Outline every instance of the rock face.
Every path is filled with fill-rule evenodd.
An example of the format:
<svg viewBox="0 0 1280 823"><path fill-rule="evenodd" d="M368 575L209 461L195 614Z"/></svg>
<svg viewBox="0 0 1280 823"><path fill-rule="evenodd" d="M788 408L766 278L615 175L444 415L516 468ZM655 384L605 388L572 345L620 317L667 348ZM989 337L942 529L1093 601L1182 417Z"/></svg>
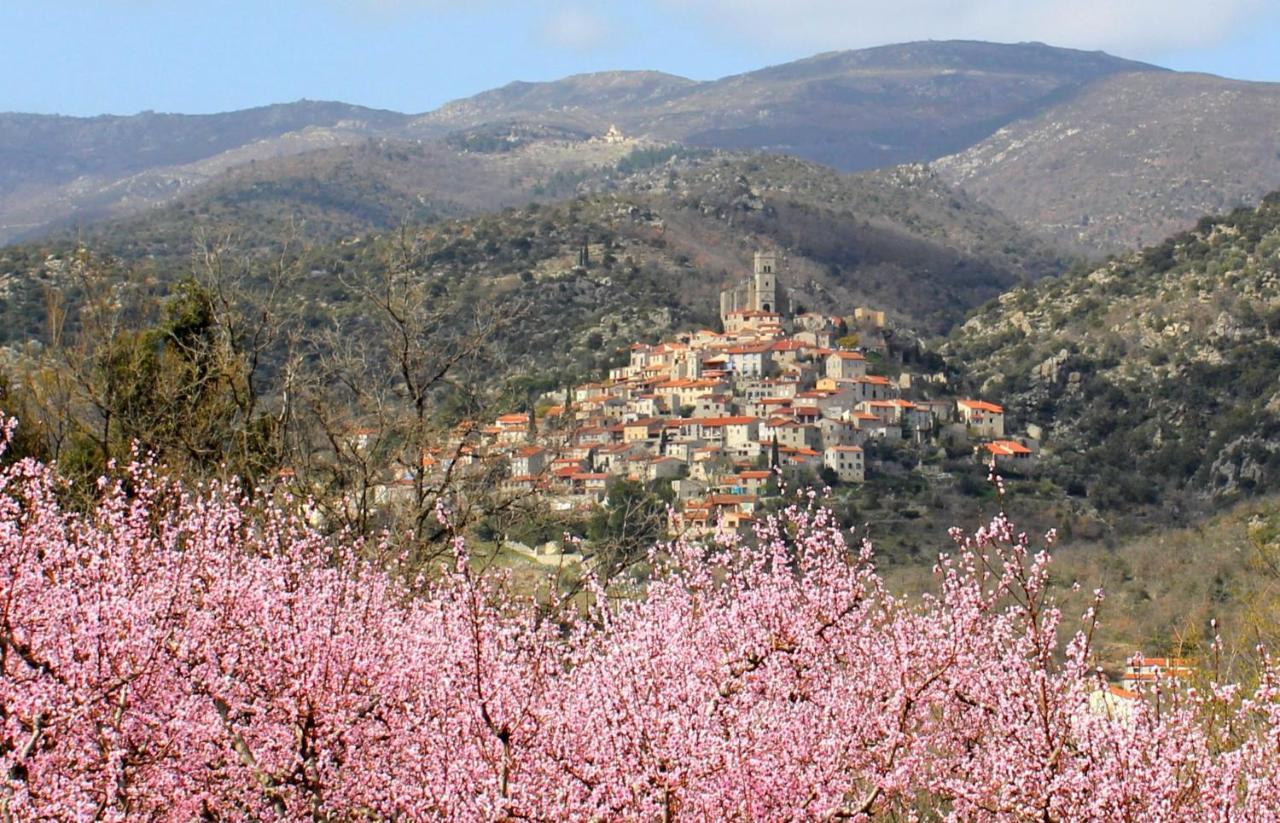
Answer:
<svg viewBox="0 0 1280 823"><path fill-rule="evenodd" d="M1033 377L1041 381L1052 383L1060 383L1065 374L1065 365L1070 356L1067 349L1063 348L1056 354L1047 358L1033 369Z"/></svg>

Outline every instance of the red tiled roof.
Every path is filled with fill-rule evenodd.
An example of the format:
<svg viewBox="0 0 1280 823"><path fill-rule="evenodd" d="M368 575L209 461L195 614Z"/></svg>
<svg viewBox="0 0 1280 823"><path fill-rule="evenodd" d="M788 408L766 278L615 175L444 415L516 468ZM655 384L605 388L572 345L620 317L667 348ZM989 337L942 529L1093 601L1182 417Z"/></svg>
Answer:
<svg viewBox="0 0 1280 823"><path fill-rule="evenodd" d="M1140 700L1142 696L1137 693L1116 685L1110 685L1107 690L1112 696L1127 700Z"/></svg>
<svg viewBox="0 0 1280 823"><path fill-rule="evenodd" d="M692 418L693 421L704 427L720 427L730 425L745 425L758 422L758 418L745 416L737 416L735 417L703 418Z"/></svg>
<svg viewBox="0 0 1280 823"><path fill-rule="evenodd" d="M1015 441L1005 440L998 440L985 444L986 450L993 455L1000 456L1027 455L1032 454L1032 450L1022 444Z"/></svg>

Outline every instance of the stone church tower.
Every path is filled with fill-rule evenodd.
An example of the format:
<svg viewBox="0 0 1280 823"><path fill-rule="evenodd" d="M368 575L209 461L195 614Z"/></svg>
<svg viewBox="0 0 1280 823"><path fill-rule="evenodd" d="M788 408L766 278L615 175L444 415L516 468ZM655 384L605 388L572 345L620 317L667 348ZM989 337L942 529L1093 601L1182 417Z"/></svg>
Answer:
<svg viewBox="0 0 1280 823"><path fill-rule="evenodd" d="M757 251L754 255L754 269L751 293L750 308L758 311L771 312L780 311L777 296L776 265L776 253Z"/></svg>
<svg viewBox="0 0 1280 823"><path fill-rule="evenodd" d="M726 324L730 314L746 311L776 314L785 318L790 312L788 296L778 283L778 255L771 251L758 251L754 254L752 274L723 289L720 294L720 311L722 324Z"/></svg>

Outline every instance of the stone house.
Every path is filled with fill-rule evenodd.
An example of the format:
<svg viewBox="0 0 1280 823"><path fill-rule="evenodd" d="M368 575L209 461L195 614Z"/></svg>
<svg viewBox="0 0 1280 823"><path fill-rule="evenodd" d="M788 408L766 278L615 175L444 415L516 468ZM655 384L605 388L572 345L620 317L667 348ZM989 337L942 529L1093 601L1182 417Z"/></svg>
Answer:
<svg viewBox="0 0 1280 823"><path fill-rule="evenodd" d="M956 401L957 418L976 436L987 438L1004 438L1004 412L1001 406L984 401L972 399L961 399Z"/></svg>
<svg viewBox="0 0 1280 823"><path fill-rule="evenodd" d="M526 446L516 450L510 457L510 473L513 477L530 476L535 476L541 473L547 465L548 453L546 449L538 446Z"/></svg>
<svg viewBox="0 0 1280 823"><path fill-rule="evenodd" d="M772 426L773 434L780 446L786 446L792 448L800 448L815 449L821 446L821 431L817 426L798 422L793 420Z"/></svg>
<svg viewBox="0 0 1280 823"><path fill-rule="evenodd" d="M850 380L865 376L867 372L867 363L864 355L858 352L846 351L836 351L826 357L826 376L835 380Z"/></svg>
<svg viewBox="0 0 1280 823"><path fill-rule="evenodd" d="M826 467L834 471L841 482L860 483L865 480L865 456L862 448L855 445L833 445L826 448L823 453L823 462Z"/></svg>

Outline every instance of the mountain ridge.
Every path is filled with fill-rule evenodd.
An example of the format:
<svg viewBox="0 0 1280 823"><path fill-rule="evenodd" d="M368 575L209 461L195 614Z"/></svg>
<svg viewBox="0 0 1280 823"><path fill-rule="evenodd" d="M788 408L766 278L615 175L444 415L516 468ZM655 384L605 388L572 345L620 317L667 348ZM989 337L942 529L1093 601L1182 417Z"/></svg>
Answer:
<svg viewBox="0 0 1280 823"><path fill-rule="evenodd" d="M710 81L697 81L655 71L597 72L538 83L516 82L414 115L329 102L301 101L216 115L146 114L73 118L51 115L0 115L0 242L38 234L54 222L93 220L151 206L200 184L234 166L296 154L327 145L349 145L365 139L443 140L456 131L507 122L541 124L600 134L617 124L628 136L695 146L793 154L847 171L924 161L964 148L1051 95L1070 94L1080 83L1111 72L1157 68L1114 57L1032 44L1017 45L938 41L829 53Z"/></svg>
<svg viewBox="0 0 1280 823"><path fill-rule="evenodd" d="M91 224L172 202L205 185L226 185L256 164L299 167L293 156L339 150L371 140L426 147L441 168L475 167L466 182L483 191L508 190L525 198L519 203L497 198L501 206L528 202L529 180L514 185L482 172L474 157L540 141L546 146L573 137L581 148L606 135L640 144L788 154L845 172L935 162L946 178L1030 229L1081 253L1098 255L1162 237L1208 211L1253 202L1280 183L1280 153L1269 136L1280 131L1280 84L1253 83L1186 74L1102 53L1058 48L1037 43L997 44L974 41L924 41L857 50L835 51L704 82L649 70L584 73L546 82L517 81L416 115L308 99L218 115L145 114L126 117L69 118L45 115L0 115L0 243L36 237L58 226ZM1094 153L1066 154L1051 140L1031 140L1018 152L1009 151L1010 136L1063 121L1080 130ZM1205 121L1195 104L1205 84L1216 89L1247 89L1256 102L1219 108L1217 120ZM542 153L538 175L564 183L584 173L583 164L564 151ZM340 201L378 184L379 169L351 168L352 191L334 191ZM1126 119L1159 125L1124 143L1116 131ZM501 163L488 163L497 175L509 173ZM1109 165L1096 160L1115 146ZM1173 158L1160 173L1161 151Z"/></svg>

